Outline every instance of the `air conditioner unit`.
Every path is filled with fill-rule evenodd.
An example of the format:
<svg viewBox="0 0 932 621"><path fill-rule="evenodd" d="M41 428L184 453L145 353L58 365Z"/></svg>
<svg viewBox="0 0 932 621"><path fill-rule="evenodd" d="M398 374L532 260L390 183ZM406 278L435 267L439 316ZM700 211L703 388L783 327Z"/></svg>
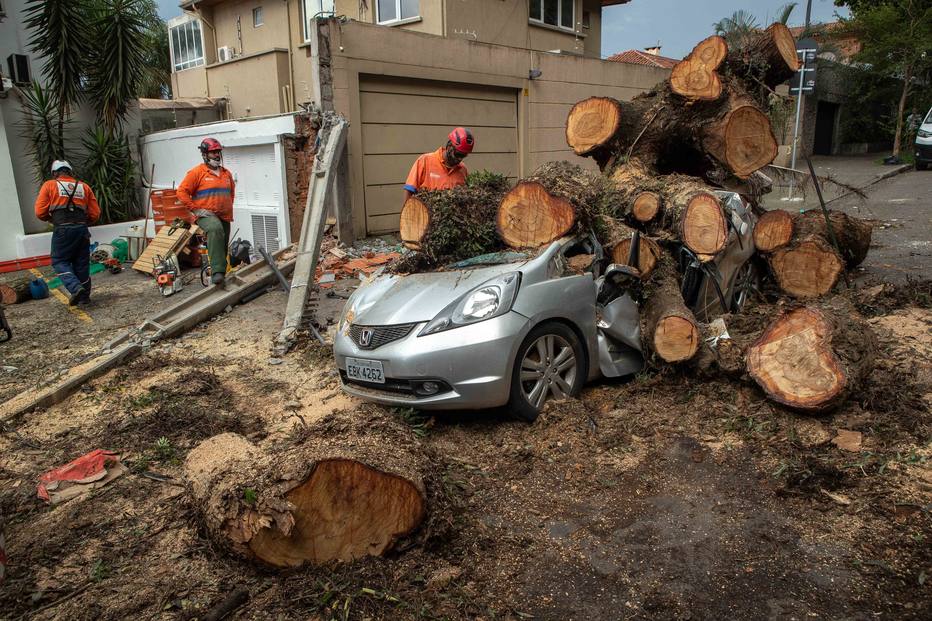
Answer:
<svg viewBox="0 0 932 621"><path fill-rule="evenodd" d="M218 62L225 62L229 61L233 59L235 55L235 49L230 46L223 46L218 48Z"/></svg>
<svg viewBox="0 0 932 621"><path fill-rule="evenodd" d="M29 84L31 81L29 66L29 56L22 54L10 54L7 59L7 64L9 72L9 76L13 83L18 84Z"/></svg>

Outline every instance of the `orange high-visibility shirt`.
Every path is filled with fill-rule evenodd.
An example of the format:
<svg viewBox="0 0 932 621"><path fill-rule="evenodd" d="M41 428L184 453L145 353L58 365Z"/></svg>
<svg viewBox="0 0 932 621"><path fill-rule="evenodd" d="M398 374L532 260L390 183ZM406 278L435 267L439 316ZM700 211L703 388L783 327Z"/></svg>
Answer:
<svg viewBox="0 0 932 621"><path fill-rule="evenodd" d="M451 168L447 167L443 160L444 147L440 147L437 151L424 154L418 157L410 171L403 189L415 193L421 190L437 190L448 189L466 183L467 169L461 162Z"/></svg>
<svg viewBox="0 0 932 621"><path fill-rule="evenodd" d="M83 182L79 182L73 177L63 175L55 179L47 181L41 187L34 206L36 217L44 221L51 221L53 211L66 207L70 196L75 207L85 212L88 223L94 223L99 219L100 211L97 199L89 185Z"/></svg>
<svg viewBox="0 0 932 621"><path fill-rule="evenodd" d="M233 218L233 198L235 194L235 183L232 175L229 170L223 167L219 168L219 174L215 174L207 165L202 163L189 171L177 189L176 196L190 211L205 210L211 212L224 221L231 222Z"/></svg>

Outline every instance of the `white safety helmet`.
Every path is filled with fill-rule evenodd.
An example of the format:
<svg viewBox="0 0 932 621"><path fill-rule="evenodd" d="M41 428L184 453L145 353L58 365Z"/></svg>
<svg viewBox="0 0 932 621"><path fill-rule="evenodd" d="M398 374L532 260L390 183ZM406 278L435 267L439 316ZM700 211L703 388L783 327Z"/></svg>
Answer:
<svg viewBox="0 0 932 621"><path fill-rule="evenodd" d="M51 170L52 174L53 174L62 169L72 170L70 163L64 160L55 160L51 166Z"/></svg>

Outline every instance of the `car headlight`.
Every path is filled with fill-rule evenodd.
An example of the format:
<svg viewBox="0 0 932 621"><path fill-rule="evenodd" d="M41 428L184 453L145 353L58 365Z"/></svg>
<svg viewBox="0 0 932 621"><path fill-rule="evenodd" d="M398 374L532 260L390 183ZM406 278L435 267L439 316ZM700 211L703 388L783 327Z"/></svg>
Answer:
<svg viewBox="0 0 932 621"><path fill-rule="evenodd" d="M510 311L515 299L520 283L520 272L509 272L485 282L465 294L446 307L419 332L418 336L424 336L483 321L502 315Z"/></svg>
<svg viewBox="0 0 932 621"><path fill-rule="evenodd" d="M932 137L932 132L927 131L919 129L918 132L917 136L921 138L927 138Z"/></svg>

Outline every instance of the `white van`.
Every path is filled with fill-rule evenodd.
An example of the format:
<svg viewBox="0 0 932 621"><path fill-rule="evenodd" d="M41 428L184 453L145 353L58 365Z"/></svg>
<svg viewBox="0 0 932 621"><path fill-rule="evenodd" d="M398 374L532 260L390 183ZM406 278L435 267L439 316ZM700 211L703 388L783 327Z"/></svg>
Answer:
<svg viewBox="0 0 932 621"><path fill-rule="evenodd" d="M918 130L915 142L915 168L918 170L925 170L932 161L932 109L930 109L921 124Z"/></svg>

